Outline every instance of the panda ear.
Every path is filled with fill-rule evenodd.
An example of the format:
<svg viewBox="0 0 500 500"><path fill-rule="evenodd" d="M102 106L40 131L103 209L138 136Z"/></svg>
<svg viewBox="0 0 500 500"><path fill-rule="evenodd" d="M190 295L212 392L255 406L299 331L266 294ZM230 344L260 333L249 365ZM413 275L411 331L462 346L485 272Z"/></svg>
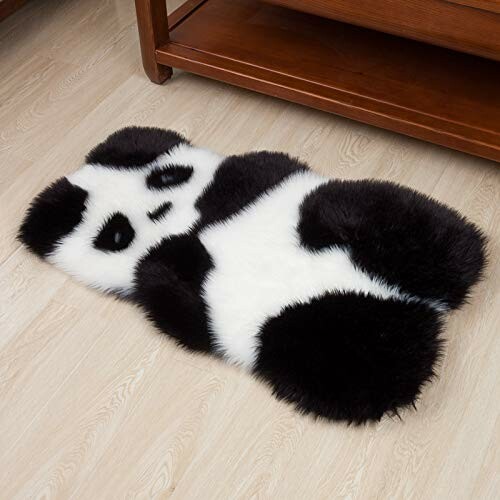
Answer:
<svg viewBox="0 0 500 500"><path fill-rule="evenodd" d="M75 185L71 184L67 178L63 177L52 184L39 194L34 200L27 211L18 233L18 239L33 252L41 257L45 257L51 253L60 239L70 233L82 220L86 201L88 195L87 191Z"/></svg>
<svg viewBox="0 0 500 500"><path fill-rule="evenodd" d="M144 166L152 161L162 154L167 152L175 146L182 143L189 144L187 140L175 131L165 130L159 128L145 127L137 127L133 126L124 128L112 134L103 142L90 151L86 158L86 163L98 164L114 168L131 168Z"/></svg>

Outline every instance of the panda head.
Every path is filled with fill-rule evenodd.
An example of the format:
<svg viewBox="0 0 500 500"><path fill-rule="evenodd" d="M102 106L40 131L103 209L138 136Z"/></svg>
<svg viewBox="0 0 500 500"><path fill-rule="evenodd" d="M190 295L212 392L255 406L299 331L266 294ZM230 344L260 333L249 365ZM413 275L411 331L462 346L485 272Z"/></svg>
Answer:
<svg viewBox="0 0 500 500"><path fill-rule="evenodd" d="M186 232L197 222L199 215L195 205L197 199L211 180L222 158L211 152L191 146L187 140L175 132L152 128L129 127L114 133L87 155L85 165L77 171L56 181L37 196L28 210L19 231L19 238L30 250L86 284L105 291L126 295L132 291L136 264L147 251L166 237Z"/></svg>

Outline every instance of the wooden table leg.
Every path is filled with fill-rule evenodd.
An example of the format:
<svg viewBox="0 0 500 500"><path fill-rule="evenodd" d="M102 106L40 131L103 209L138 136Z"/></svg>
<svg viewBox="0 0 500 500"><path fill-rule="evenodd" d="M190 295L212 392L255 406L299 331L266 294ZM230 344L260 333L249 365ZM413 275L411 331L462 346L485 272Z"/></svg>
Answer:
<svg viewBox="0 0 500 500"><path fill-rule="evenodd" d="M156 61L155 49L162 45L168 41L169 33L166 4L166 0L135 0L136 11L143 66L146 73L150 80L155 83L160 84L172 76L172 68L167 66L159 65Z"/></svg>

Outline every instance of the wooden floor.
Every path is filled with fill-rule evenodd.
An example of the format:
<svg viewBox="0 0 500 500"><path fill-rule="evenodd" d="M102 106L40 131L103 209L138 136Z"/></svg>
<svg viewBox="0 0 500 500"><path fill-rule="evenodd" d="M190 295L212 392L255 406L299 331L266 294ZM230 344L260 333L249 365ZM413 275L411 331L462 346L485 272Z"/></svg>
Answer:
<svg viewBox="0 0 500 500"><path fill-rule="evenodd" d="M33 0L0 26L0 499L39 498L109 499L124 498L227 499L263 498L268 499L499 499L500 492L500 168L495 164L316 111L179 72L163 87L150 84L142 73L133 7L130 0ZM447 332L448 346L438 381L426 390L416 411L404 413L402 421L388 418L376 425L359 428L313 422L271 398L266 388L234 368L180 350L146 323L137 309L81 287L56 270L30 256L13 238L27 202L50 181L77 168L87 150L116 128L131 124L146 124L177 129L201 145L229 154L256 149L281 149L299 157L327 176L345 178L373 177L401 182L428 193L462 211L490 235L490 266L485 280L477 289L470 304L450 319Z"/></svg>

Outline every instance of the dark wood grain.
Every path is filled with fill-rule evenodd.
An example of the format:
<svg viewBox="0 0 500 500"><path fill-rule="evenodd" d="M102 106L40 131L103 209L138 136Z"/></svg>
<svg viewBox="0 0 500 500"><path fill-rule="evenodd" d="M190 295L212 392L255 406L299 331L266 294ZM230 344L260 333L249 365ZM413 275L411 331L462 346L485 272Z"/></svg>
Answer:
<svg viewBox="0 0 500 500"><path fill-rule="evenodd" d="M157 63L155 55L155 50L168 41L168 34L169 32L166 5L166 0L135 0L137 19L143 66L146 73L150 80L159 84L171 77L172 73L172 68Z"/></svg>
<svg viewBox="0 0 500 500"><path fill-rule="evenodd" d="M330 18L395 34L494 59L500 61L500 15L495 13L500 11L500 2L483 0L459 0L453 1L433 0L270 0L264 0L272 3ZM482 5L482 9L476 8Z"/></svg>
<svg viewBox="0 0 500 500"><path fill-rule="evenodd" d="M168 16L169 29L173 29L181 22L187 17L193 13L198 8L207 0L187 0Z"/></svg>
<svg viewBox="0 0 500 500"><path fill-rule="evenodd" d="M0 0L0 21L1 21L19 9L25 4L27 0Z"/></svg>
<svg viewBox="0 0 500 500"><path fill-rule="evenodd" d="M474 8L485 10L491 12L500 13L500 0L444 0L452 3L459 4Z"/></svg>

